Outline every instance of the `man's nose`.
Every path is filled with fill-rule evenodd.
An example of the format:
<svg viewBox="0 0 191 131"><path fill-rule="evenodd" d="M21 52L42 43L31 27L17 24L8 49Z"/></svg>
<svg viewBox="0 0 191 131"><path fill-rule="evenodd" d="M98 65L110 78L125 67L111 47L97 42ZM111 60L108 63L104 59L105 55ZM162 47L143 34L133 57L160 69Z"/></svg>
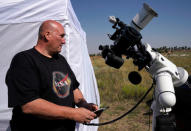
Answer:
<svg viewBox="0 0 191 131"><path fill-rule="evenodd" d="M65 38L62 38L62 44L65 44Z"/></svg>

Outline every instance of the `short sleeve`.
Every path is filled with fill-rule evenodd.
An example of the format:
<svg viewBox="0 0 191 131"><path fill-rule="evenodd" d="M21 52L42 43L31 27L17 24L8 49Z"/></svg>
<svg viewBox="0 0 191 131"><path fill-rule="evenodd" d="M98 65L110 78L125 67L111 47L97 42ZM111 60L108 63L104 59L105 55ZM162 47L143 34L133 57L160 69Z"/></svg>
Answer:
<svg viewBox="0 0 191 131"><path fill-rule="evenodd" d="M79 86L80 85L78 81L77 82L75 75L74 77L73 90L77 89Z"/></svg>
<svg viewBox="0 0 191 131"><path fill-rule="evenodd" d="M31 58L25 54L24 53L20 53L15 56L12 61L9 69L6 76L6 82L8 89L8 106L11 107L20 106L25 104L38 98L39 98L39 83L40 85L39 78L40 80L37 70L34 65Z"/></svg>

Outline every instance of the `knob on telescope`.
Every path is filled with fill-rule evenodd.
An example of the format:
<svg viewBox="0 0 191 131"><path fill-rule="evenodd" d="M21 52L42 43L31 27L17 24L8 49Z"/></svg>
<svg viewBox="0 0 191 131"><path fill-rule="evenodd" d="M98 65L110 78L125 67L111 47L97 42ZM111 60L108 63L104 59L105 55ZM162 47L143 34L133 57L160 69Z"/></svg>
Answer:
<svg viewBox="0 0 191 131"><path fill-rule="evenodd" d="M131 83L136 85L140 83L142 81L142 77L141 76L138 72L134 71L133 71L129 73L128 78Z"/></svg>

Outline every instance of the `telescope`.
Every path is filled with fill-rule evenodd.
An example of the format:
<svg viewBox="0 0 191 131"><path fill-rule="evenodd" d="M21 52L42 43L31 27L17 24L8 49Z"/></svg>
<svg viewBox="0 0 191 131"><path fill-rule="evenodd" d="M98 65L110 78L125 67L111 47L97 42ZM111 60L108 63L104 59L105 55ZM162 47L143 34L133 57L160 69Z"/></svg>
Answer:
<svg viewBox="0 0 191 131"><path fill-rule="evenodd" d="M154 99L151 106L153 112L152 131L174 131L176 127L175 127L173 122L170 122L171 126L165 126L165 124L161 125L162 121L161 116L167 116L166 119L168 119L168 116L172 110L172 108L176 102L176 98L175 94L174 87L178 87L184 85L188 80L188 72L184 69L182 67L178 67L173 63L161 54L156 51L147 43L141 43L142 36L140 32L153 18L159 15L148 5L144 2L143 7L139 13L135 16L129 25L126 24L118 18L114 16L110 16L109 21L113 24L112 28L116 30L112 35L108 35L111 41L113 41L113 45L100 45L98 50L101 50L102 57L105 59L105 63L110 66L119 69L123 65L124 61L122 56L126 56L126 59L133 58L133 64L138 67L139 71L145 68L148 73L150 73L153 79L156 83L156 86L154 90ZM165 128L160 127L166 127Z"/></svg>

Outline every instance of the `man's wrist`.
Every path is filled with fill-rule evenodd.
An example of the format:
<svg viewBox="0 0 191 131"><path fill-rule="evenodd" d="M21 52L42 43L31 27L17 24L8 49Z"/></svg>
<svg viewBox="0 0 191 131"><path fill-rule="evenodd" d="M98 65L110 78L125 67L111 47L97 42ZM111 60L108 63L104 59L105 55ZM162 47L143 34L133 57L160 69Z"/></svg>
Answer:
<svg viewBox="0 0 191 131"><path fill-rule="evenodd" d="M79 107L81 107L88 108L88 104L86 100L85 99L81 99L76 105Z"/></svg>

